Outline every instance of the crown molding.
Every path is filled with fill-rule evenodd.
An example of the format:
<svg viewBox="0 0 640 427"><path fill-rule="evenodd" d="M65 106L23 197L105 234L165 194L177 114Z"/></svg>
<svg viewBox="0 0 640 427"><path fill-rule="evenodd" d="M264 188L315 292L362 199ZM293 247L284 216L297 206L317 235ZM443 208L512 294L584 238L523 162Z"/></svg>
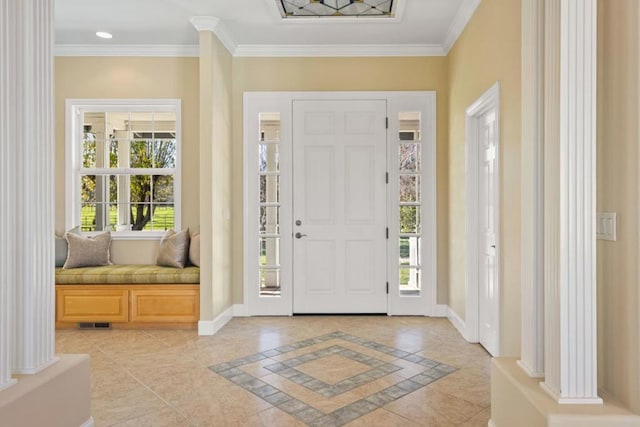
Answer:
<svg viewBox="0 0 640 427"><path fill-rule="evenodd" d="M352 45L238 45L234 52L234 56L239 57L346 57L411 56L444 56L447 54L441 45L366 45L354 44Z"/></svg>
<svg viewBox="0 0 640 427"><path fill-rule="evenodd" d="M208 16L195 16L190 18L190 22L194 27L198 31L210 31L215 32L220 24L220 19L216 17Z"/></svg>
<svg viewBox="0 0 640 427"><path fill-rule="evenodd" d="M226 29L224 23L219 18L210 16L195 16L190 18L190 22L197 31L210 31L214 33L229 52L230 54L234 55L237 45Z"/></svg>
<svg viewBox="0 0 640 427"><path fill-rule="evenodd" d="M237 45L228 39L215 33L220 40L233 56L238 57L383 57L416 56L446 56L446 52L441 45ZM62 44L55 46L55 56L68 57L199 57L199 45L141 45Z"/></svg>
<svg viewBox="0 0 640 427"><path fill-rule="evenodd" d="M447 55L455 43L462 33L471 19L482 0L463 0L448 30L442 46Z"/></svg>
<svg viewBox="0 0 640 427"><path fill-rule="evenodd" d="M145 45L85 44L61 44L55 46L55 56L125 56L154 57L199 57L199 45Z"/></svg>

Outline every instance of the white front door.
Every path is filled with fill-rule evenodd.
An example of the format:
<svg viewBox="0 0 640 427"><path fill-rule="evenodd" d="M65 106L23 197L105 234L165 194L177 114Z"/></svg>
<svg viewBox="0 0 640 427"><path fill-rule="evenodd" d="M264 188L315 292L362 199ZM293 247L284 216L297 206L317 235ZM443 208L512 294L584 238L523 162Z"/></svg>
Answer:
<svg viewBox="0 0 640 427"><path fill-rule="evenodd" d="M493 355L498 355L498 336L499 326L498 322L499 304L496 256L496 212L499 208L497 195L496 154L497 123L495 110L491 109L479 117L479 153L480 157L479 182L479 244L479 342Z"/></svg>
<svg viewBox="0 0 640 427"><path fill-rule="evenodd" d="M387 255L386 146L386 100L306 100L293 103L293 313L387 313Z"/></svg>

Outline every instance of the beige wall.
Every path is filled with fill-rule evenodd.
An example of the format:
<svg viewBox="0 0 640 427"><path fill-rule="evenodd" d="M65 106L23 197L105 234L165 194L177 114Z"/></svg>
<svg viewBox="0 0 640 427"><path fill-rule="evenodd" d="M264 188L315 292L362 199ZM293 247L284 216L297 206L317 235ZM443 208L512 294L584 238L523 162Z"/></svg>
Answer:
<svg viewBox="0 0 640 427"><path fill-rule="evenodd" d="M640 284L638 234L640 230L639 193L639 121L640 117L639 92L640 7L637 0L599 1L599 84L597 185L598 189L597 202L599 212L618 212L617 242L599 241L597 246L598 264L598 304L599 384L623 403L640 414Z"/></svg>
<svg viewBox="0 0 640 427"><path fill-rule="evenodd" d="M448 202L447 173L447 81L446 58L440 57L401 58L386 57L382 58L235 58L233 65L233 153L232 157L233 231L233 277L234 303L243 303L242 263L243 259L242 237L243 187L243 163L242 154L243 144L242 123L243 113L242 97L244 91L390 91L435 90L437 94L437 142L438 264L438 303L447 303L448 264L447 237L448 218L447 211Z"/></svg>
<svg viewBox="0 0 640 427"><path fill-rule="evenodd" d="M199 180L198 153L199 142L198 115L198 58L66 57L57 57L55 61L55 105L56 123L55 127L56 145L56 206L55 229L58 234L63 234L65 230L65 100L69 98L177 98L182 100L182 144L183 167L182 171L183 227L199 225L199 210L198 187ZM158 241L114 241L112 245L112 258L115 263L154 263L157 253Z"/></svg>
<svg viewBox="0 0 640 427"><path fill-rule="evenodd" d="M465 252L466 248L465 225L465 110L498 80L501 86L500 172L501 210L500 242L501 264L501 355L518 355L520 351L520 98L521 27L520 1L510 0L484 0L449 54L449 220L449 252L450 256L449 273L449 306L464 319L465 313Z"/></svg>

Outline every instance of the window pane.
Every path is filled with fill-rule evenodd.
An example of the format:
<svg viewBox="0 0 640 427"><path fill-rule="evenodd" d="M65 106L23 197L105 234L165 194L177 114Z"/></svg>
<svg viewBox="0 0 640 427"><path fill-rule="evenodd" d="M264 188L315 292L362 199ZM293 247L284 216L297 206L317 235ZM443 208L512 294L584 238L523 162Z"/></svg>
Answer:
<svg viewBox="0 0 640 427"><path fill-rule="evenodd" d="M121 160L119 157L119 150L121 143L117 140L113 139L109 141L109 167L113 168L122 167L128 167L128 164L120 164ZM128 141L125 142L128 144Z"/></svg>
<svg viewBox="0 0 640 427"><path fill-rule="evenodd" d="M279 207L260 207L260 234L279 234Z"/></svg>
<svg viewBox="0 0 640 427"><path fill-rule="evenodd" d="M261 141L280 141L280 113L259 113L259 120L260 131L259 140Z"/></svg>
<svg viewBox="0 0 640 427"><path fill-rule="evenodd" d="M279 151L278 144L259 144L259 172L279 172Z"/></svg>
<svg viewBox="0 0 640 427"><path fill-rule="evenodd" d="M128 126L126 127L131 133L131 139L143 138L144 139L151 139L153 138L152 134L154 130L153 112L131 112L129 120L126 124Z"/></svg>
<svg viewBox="0 0 640 427"><path fill-rule="evenodd" d="M421 227L420 206L400 206L400 233L421 234Z"/></svg>
<svg viewBox="0 0 640 427"><path fill-rule="evenodd" d="M92 168L96 167L97 147L97 143L94 134L88 134L85 132L83 140L83 147L82 156L83 168Z"/></svg>
<svg viewBox="0 0 640 427"><path fill-rule="evenodd" d="M420 251L421 239L418 237L400 237L400 253L399 264L402 266L420 266Z"/></svg>
<svg viewBox="0 0 640 427"><path fill-rule="evenodd" d="M107 203L83 203L81 206L81 217L80 222L81 230L86 232L91 231L100 231L111 230L110 217L109 215L110 211L110 205Z"/></svg>
<svg viewBox="0 0 640 427"><path fill-rule="evenodd" d="M260 203L279 203L280 200L279 195L279 176L275 175L260 175Z"/></svg>
<svg viewBox="0 0 640 427"><path fill-rule="evenodd" d="M153 167L158 168L175 168L176 164L176 143L175 139L154 139L154 146Z"/></svg>
<svg viewBox="0 0 640 427"><path fill-rule="evenodd" d="M95 229L96 203L82 203L81 208L81 219L80 224L82 232L94 231Z"/></svg>
<svg viewBox="0 0 640 427"><path fill-rule="evenodd" d="M135 168L149 168L153 167L152 159L153 153L153 141L144 139L137 139L130 142L130 167Z"/></svg>
<svg viewBox="0 0 640 427"><path fill-rule="evenodd" d="M399 141L417 141L421 140L421 112L399 112Z"/></svg>
<svg viewBox="0 0 640 427"><path fill-rule="evenodd" d="M419 295L420 291L420 283L421 285L420 277L421 271L417 268L399 268L399 275L400 291L401 295Z"/></svg>
<svg viewBox="0 0 640 427"><path fill-rule="evenodd" d="M152 220L145 225L145 230L164 231L171 229L174 229L174 217L175 213L173 204L154 204L152 208L153 210Z"/></svg>
<svg viewBox="0 0 640 427"><path fill-rule="evenodd" d="M174 199L174 177L171 175L153 175L152 178L152 184L153 192L152 203L173 203Z"/></svg>
<svg viewBox="0 0 640 427"><path fill-rule="evenodd" d="M402 172L419 172L421 166L420 164L421 158L419 149L420 145L416 143L402 143L399 147L399 170Z"/></svg>
<svg viewBox="0 0 640 427"><path fill-rule="evenodd" d="M260 296L280 296L281 292L280 279L280 269L260 269Z"/></svg>
<svg viewBox="0 0 640 427"><path fill-rule="evenodd" d="M82 175L80 180L81 182L81 200L83 203L92 202L96 202L96 175Z"/></svg>
<svg viewBox="0 0 640 427"><path fill-rule="evenodd" d="M260 266L279 266L279 248L280 238L260 238Z"/></svg>
<svg viewBox="0 0 640 427"><path fill-rule="evenodd" d="M400 186L399 190L400 202L419 202L421 197L420 188L420 176L414 175L400 175Z"/></svg>

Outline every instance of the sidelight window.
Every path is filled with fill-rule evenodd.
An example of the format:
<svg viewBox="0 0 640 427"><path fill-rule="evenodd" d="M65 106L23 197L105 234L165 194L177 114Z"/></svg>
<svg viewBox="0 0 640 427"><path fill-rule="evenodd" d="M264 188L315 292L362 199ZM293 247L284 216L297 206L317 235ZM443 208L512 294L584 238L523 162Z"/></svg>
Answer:
<svg viewBox="0 0 640 427"><path fill-rule="evenodd" d="M399 282L401 295L420 295L421 289L421 260L422 226L421 222L422 198L421 125L421 112L399 112L399 132L395 142L398 146L398 155L399 187L398 198L399 220Z"/></svg>
<svg viewBox="0 0 640 427"><path fill-rule="evenodd" d="M280 211L281 207L280 194L280 113L259 113L258 156L258 167L259 203L260 214L259 219L259 294L264 297L281 295L280 265L280 240L281 236L280 223Z"/></svg>

